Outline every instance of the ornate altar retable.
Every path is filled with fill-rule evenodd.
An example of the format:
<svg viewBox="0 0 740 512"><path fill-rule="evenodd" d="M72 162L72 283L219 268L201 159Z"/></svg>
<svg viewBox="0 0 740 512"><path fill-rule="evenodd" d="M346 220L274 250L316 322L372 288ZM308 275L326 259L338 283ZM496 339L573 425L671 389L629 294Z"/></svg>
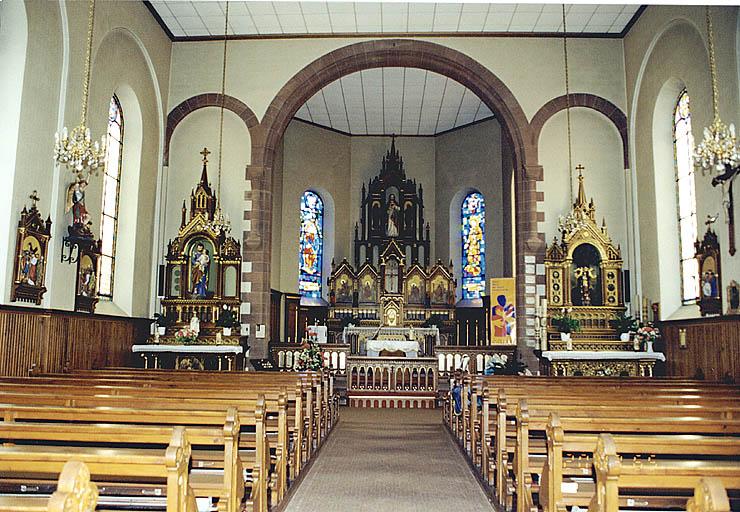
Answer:
<svg viewBox="0 0 740 512"><path fill-rule="evenodd" d="M140 354L146 366L160 367L164 365L185 369L224 369L224 364L229 370L237 368L234 363L237 356L245 352L237 321L222 326L220 320L240 318L240 284L241 250L239 242L229 235L229 225L224 223L218 200L208 180L207 168L209 151L203 148L203 163L200 180L191 193L189 213L184 200L181 211L181 223L177 236L169 242L167 249L164 282L164 297L161 301L162 317L166 326L164 334L151 336L145 345L134 345L134 352ZM223 333L223 327L236 330L234 335ZM191 342L182 342L184 336L190 336Z"/></svg>
<svg viewBox="0 0 740 512"><path fill-rule="evenodd" d="M612 244L604 221L600 227L596 221L594 201L586 201L583 174L579 172L578 194L570 213L558 223L561 234L560 240L555 239L547 250L545 259L547 298L547 324L541 343L540 365L542 373L558 376L653 376L655 362L666 360L661 353L636 351L632 340L622 341L610 322L619 312L625 312L622 277L622 263L620 247ZM572 334L572 341L563 341L552 322L554 316L561 315L563 310L567 310L570 316L580 321L580 331Z"/></svg>

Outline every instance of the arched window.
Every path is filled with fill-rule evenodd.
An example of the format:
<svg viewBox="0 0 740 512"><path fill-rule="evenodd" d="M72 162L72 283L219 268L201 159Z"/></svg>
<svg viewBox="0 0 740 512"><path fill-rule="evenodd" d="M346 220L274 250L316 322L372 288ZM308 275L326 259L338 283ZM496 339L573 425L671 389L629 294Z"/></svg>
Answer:
<svg viewBox="0 0 740 512"><path fill-rule="evenodd" d="M682 288L682 303L690 303L695 301L699 292L698 264L695 258L695 249L694 244L697 239L697 225L693 154L694 144L691 126L691 119L689 103L689 95L685 89L679 95L674 111L673 127L677 193L680 257Z"/></svg>
<svg viewBox="0 0 740 512"><path fill-rule="evenodd" d="M118 98L114 95L110 100L106 145L106 163L103 181L102 208L100 235L102 242L102 254L100 262L99 295L104 297L113 298L113 292L117 227L118 219L121 165L123 148L124 119L122 109Z"/></svg>
<svg viewBox="0 0 740 512"><path fill-rule="evenodd" d="M466 196L462 203L461 211L462 231L462 299L479 299L485 288L485 203L483 195L478 192L472 192Z"/></svg>
<svg viewBox="0 0 740 512"><path fill-rule="evenodd" d="M299 292L302 296L320 298L322 293L322 272L323 238L324 204L319 195L311 191L307 191L302 194L300 205L300 222L299 285Z"/></svg>

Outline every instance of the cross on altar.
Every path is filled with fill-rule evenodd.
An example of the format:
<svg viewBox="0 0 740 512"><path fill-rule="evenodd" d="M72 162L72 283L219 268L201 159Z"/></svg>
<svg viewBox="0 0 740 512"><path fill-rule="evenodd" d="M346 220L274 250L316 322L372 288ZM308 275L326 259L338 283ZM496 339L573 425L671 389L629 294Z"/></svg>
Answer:
<svg viewBox="0 0 740 512"><path fill-rule="evenodd" d="M203 162L204 164L208 163L208 155L212 153L205 147L204 147L203 151L200 152L200 153L203 157Z"/></svg>

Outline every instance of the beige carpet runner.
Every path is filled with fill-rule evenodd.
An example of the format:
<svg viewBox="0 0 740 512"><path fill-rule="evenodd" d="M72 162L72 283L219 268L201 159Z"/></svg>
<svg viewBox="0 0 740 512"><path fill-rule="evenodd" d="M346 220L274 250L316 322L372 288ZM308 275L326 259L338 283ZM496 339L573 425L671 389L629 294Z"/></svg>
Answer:
<svg viewBox="0 0 740 512"><path fill-rule="evenodd" d="M379 409L342 408L340 421L289 502L286 512L308 512L391 511L408 512L461 511L472 512L493 510L466 462L441 424L441 410Z"/></svg>

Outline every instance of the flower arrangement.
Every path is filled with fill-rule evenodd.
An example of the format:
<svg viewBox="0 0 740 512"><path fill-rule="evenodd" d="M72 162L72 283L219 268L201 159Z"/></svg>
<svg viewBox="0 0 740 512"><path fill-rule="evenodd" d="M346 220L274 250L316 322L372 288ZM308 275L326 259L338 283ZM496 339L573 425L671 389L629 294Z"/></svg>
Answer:
<svg viewBox="0 0 740 512"><path fill-rule="evenodd" d="M215 323L217 327L238 329L241 324L237 317L231 309L229 309L227 305L224 305L218 318Z"/></svg>
<svg viewBox="0 0 740 512"><path fill-rule="evenodd" d="M322 353L317 344L312 342L307 342L302 345L302 349L296 356L296 369L300 371L311 370L316 371L322 369L324 362Z"/></svg>
<svg viewBox="0 0 740 512"><path fill-rule="evenodd" d="M505 354L493 354L490 359L486 364L484 371L484 375L522 375L527 374L526 365L515 358L510 358Z"/></svg>
<svg viewBox="0 0 740 512"><path fill-rule="evenodd" d="M580 321L570 315L572 308L563 308L560 315L552 317L552 324L562 333L568 333L580 331Z"/></svg>
<svg viewBox="0 0 740 512"><path fill-rule="evenodd" d="M640 325L636 332L635 339L642 345L644 349L650 349L655 341L659 339L661 335L659 329L652 324L653 323L648 322L647 324Z"/></svg>
<svg viewBox="0 0 740 512"><path fill-rule="evenodd" d="M610 326L621 334L626 333L630 333L635 332L638 327L638 323L636 319L632 316L628 315L624 312L618 312L612 320L609 321Z"/></svg>
<svg viewBox="0 0 740 512"><path fill-rule="evenodd" d="M198 333L188 327L183 327L175 332L174 337L176 342L184 344L191 344L196 342L198 338Z"/></svg>

